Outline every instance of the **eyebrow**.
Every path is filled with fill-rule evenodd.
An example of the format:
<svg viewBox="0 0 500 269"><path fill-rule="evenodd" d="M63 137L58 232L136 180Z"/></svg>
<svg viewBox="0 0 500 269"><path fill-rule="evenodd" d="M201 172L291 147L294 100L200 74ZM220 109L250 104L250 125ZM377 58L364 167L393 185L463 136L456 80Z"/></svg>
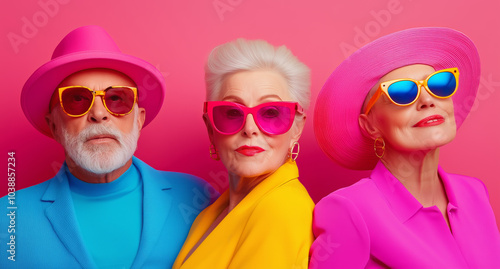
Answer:
<svg viewBox="0 0 500 269"><path fill-rule="evenodd" d="M230 101L243 104L243 99L240 98L240 97L232 95L228 95L230 96L226 96L221 100L224 101Z"/></svg>
<svg viewBox="0 0 500 269"><path fill-rule="evenodd" d="M259 100L259 101L263 101L263 100L275 98L280 100L281 102L282 100L278 95L274 94L270 94L268 95L262 96Z"/></svg>

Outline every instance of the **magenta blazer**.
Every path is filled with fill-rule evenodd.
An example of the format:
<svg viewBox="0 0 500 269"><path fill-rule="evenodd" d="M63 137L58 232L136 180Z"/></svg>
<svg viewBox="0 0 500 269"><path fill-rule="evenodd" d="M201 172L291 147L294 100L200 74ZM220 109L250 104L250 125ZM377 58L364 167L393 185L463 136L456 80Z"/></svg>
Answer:
<svg viewBox="0 0 500 269"><path fill-rule="evenodd" d="M310 268L464 268L500 268L500 235L485 185L478 179L459 175L447 174L439 167L438 172L443 182L449 202L447 209L451 231L437 206L424 208L392 174L379 162L370 176L348 187L335 191L321 200L316 206L314 212L313 229L316 239L311 248Z"/></svg>

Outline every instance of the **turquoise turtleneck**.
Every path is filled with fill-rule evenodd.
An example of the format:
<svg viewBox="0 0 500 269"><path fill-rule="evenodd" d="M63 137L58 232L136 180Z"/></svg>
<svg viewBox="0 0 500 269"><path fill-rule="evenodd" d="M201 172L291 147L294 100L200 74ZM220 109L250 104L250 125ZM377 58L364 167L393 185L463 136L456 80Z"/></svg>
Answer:
<svg viewBox="0 0 500 269"><path fill-rule="evenodd" d="M95 263L100 268L130 268L137 253L140 241L142 226L143 185L141 176L136 167L132 164L128 170L118 178L110 183L94 184L85 182L78 179L69 172L67 172L68 179L77 219L83 240Z"/></svg>

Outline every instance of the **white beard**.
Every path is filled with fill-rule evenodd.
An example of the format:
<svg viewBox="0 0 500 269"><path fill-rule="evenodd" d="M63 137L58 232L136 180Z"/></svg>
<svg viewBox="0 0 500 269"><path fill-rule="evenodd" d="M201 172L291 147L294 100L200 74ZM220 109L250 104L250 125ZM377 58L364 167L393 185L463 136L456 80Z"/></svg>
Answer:
<svg viewBox="0 0 500 269"><path fill-rule="evenodd" d="M61 143L65 149L67 155L80 167L94 174L104 174L109 173L125 165L132 157L137 147L137 143L139 136L139 131L137 122L138 112L135 108L134 126L130 134L124 134L114 127L102 124L92 124L77 135L73 136L67 132L66 128L62 127L62 139ZM92 145L84 143L90 138L97 135L113 135L118 142L118 145L114 143L110 145Z"/></svg>

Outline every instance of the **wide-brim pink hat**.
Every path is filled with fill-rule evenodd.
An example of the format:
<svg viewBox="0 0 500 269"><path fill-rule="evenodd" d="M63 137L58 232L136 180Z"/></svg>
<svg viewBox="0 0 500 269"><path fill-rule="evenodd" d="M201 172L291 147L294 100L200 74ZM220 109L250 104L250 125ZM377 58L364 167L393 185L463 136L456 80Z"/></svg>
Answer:
<svg viewBox="0 0 500 269"><path fill-rule="evenodd" d="M82 70L94 68L104 68L118 71L128 76L136 83L138 90L138 106L146 109L146 117L144 126L148 125L156 116L160 110L164 100L165 92L165 81L160 71L151 64L136 57L122 53L112 38L103 28L93 25L76 28L63 38L54 51L51 60L40 67L29 77L22 90L21 97L21 104L24 114L33 126L45 135L52 137L49 127L46 122L45 116L48 111L51 97L57 87L65 78L74 73Z"/></svg>
<svg viewBox="0 0 500 269"><path fill-rule="evenodd" d="M423 64L432 66L436 70L457 67L460 73L459 84L456 94L452 97L454 105L456 125L458 129L466 118L474 102L480 79L480 62L478 52L472 41L465 35L452 29L432 27L433 28L414 28L396 32L380 38L362 47L341 63L330 76L324 85L318 96L314 113L314 131L319 144L323 151L333 160L346 168L358 170L372 170L378 160L374 152L374 141L363 135L358 123L358 119L365 99L368 93L385 74L397 68L413 64Z"/></svg>

